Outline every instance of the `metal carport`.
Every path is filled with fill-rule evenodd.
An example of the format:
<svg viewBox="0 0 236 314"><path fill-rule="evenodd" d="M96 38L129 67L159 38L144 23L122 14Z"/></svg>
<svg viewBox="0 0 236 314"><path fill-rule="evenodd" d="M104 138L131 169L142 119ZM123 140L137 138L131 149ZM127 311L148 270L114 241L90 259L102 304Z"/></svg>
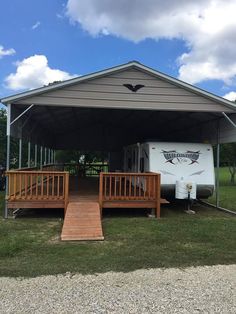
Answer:
<svg viewBox="0 0 236 314"><path fill-rule="evenodd" d="M50 153L50 159L53 159L54 151L58 149L72 149L106 151L115 157L116 163L120 163L120 153L125 145L150 139L161 141L200 142L207 142L218 145L217 163L219 167L219 148L220 143L236 142L236 107L234 103L168 76L134 61L129 63L102 71L8 97L0 101L8 107L7 134L8 141L7 158L7 171L9 167L10 145L10 135L19 139L19 149L21 154L22 138L42 149L46 147ZM141 86L137 91L127 88L127 83L132 87Z"/></svg>

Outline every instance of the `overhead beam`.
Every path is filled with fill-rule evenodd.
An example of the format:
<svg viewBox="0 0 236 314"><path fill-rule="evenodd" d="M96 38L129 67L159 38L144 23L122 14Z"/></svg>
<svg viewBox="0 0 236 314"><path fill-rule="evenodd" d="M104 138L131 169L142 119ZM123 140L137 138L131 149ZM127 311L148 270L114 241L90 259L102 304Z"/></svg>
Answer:
<svg viewBox="0 0 236 314"><path fill-rule="evenodd" d="M236 128L236 125L225 112L222 112L223 116L227 119L225 120L228 120L231 125L235 128Z"/></svg>
<svg viewBox="0 0 236 314"><path fill-rule="evenodd" d="M27 112L35 105L33 104L31 105L20 114L12 121L11 120L10 125L14 124L18 119L19 119Z"/></svg>

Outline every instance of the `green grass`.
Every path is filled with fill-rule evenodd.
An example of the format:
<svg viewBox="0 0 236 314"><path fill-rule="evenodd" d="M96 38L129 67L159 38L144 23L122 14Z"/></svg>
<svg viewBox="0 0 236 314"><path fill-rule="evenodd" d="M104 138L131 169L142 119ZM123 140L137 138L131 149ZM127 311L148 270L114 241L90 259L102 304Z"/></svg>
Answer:
<svg viewBox="0 0 236 314"><path fill-rule="evenodd" d="M184 213L181 206L174 207L169 206L162 210L163 218L159 220L147 218L138 214L122 215L118 211L115 215L115 210L110 210L110 216L106 215L103 222L105 241L101 242L60 242L59 237L62 224L60 217L55 215L42 218L34 218L30 213L17 219L0 220L0 276L21 276L32 277L40 275L64 273L68 271L89 274L110 271L119 271L126 272L142 268L171 267L182 267L202 265L231 264L236 262L235 238L236 218L212 209L201 207L195 207L196 215L188 215ZM3 200L3 192L0 196Z"/></svg>
<svg viewBox="0 0 236 314"><path fill-rule="evenodd" d="M229 171L227 167L223 167L225 168L220 168L220 206L228 209L236 211L236 185L231 185L230 182L230 175ZM215 195L207 200L213 204L215 204L216 200L215 199Z"/></svg>
<svg viewBox="0 0 236 314"><path fill-rule="evenodd" d="M29 213L17 219L0 220L0 276L24 276L29 277L41 275L64 273L69 271L87 274L110 271L119 271L126 272L143 268L168 267L182 267L202 265L229 264L236 262L235 238L236 218L209 208L195 207L196 215L190 216L184 213L182 205L174 206L162 209L162 220L151 219L138 215L123 216L119 213L107 216L103 220L103 227L106 241L100 242L61 242L59 238L63 221L60 215L43 216L40 210L37 218ZM229 184L229 175L227 167L220 170L220 206L236 210L236 187ZM0 208L3 213L3 205L4 193L0 191ZM214 203L214 196L209 200Z"/></svg>

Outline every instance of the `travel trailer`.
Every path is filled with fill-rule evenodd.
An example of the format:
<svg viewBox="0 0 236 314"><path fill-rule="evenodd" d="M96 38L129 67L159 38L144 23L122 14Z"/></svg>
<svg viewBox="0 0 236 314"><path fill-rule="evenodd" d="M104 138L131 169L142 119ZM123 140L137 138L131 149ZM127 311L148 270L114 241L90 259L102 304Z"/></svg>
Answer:
<svg viewBox="0 0 236 314"><path fill-rule="evenodd" d="M161 174L161 191L162 197L171 198L185 199L189 198L193 199L200 198L207 198L213 194L215 186L214 164L213 157L213 150L211 144L193 143L181 143L159 142L146 142L127 146L124 149L124 172L155 172Z"/></svg>

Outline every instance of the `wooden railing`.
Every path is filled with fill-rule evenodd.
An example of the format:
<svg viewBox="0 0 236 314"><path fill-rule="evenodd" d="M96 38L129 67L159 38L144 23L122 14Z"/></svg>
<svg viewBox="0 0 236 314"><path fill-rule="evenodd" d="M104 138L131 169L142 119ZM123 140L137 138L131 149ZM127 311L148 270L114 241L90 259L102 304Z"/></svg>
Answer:
<svg viewBox="0 0 236 314"><path fill-rule="evenodd" d="M6 198L8 202L17 202L20 204L25 201L30 202L38 202L39 207L42 206L42 202L50 203L51 202L56 202L55 205L60 202L62 205L64 202L64 208L66 208L68 201L69 177L69 173L65 172L53 171L54 172L46 171L9 171L5 173L8 178L8 189L7 193Z"/></svg>
<svg viewBox="0 0 236 314"><path fill-rule="evenodd" d="M64 165L62 164L46 164L42 166L42 171L64 171ZM41 170L37 167L22 167L24 168L15 169L15 171L21 171L19 172L26 171L37 171Z"/></svg>
<svg viewBox="0 0 236 314"><path fill-rule="evenodd" d="M47 165L43 165L42 170L45 171L54 171L52 172L57 171L65 171L63 164L49 164Z"/></svg>
<svg viewBox="0 0 236 314"><path fill-rule="evenodd" d="M99 203L101 208L106 207L134 207L155 208L156 210L156 216L160 218L160 203L161 199L160 192L160 174L154 173L104 173L100 173L99 196Z"/></svg>
<svg viewBox="0 0 236 314"><path fill-rule="evenodd" d="M63 167L64 171L68 171L70 174L71 175L82 177L99 177L100 172L104 172L108 171L108 164L106 163L87 163L83 164L73 163L66 163L60 165Z"/></svg>

